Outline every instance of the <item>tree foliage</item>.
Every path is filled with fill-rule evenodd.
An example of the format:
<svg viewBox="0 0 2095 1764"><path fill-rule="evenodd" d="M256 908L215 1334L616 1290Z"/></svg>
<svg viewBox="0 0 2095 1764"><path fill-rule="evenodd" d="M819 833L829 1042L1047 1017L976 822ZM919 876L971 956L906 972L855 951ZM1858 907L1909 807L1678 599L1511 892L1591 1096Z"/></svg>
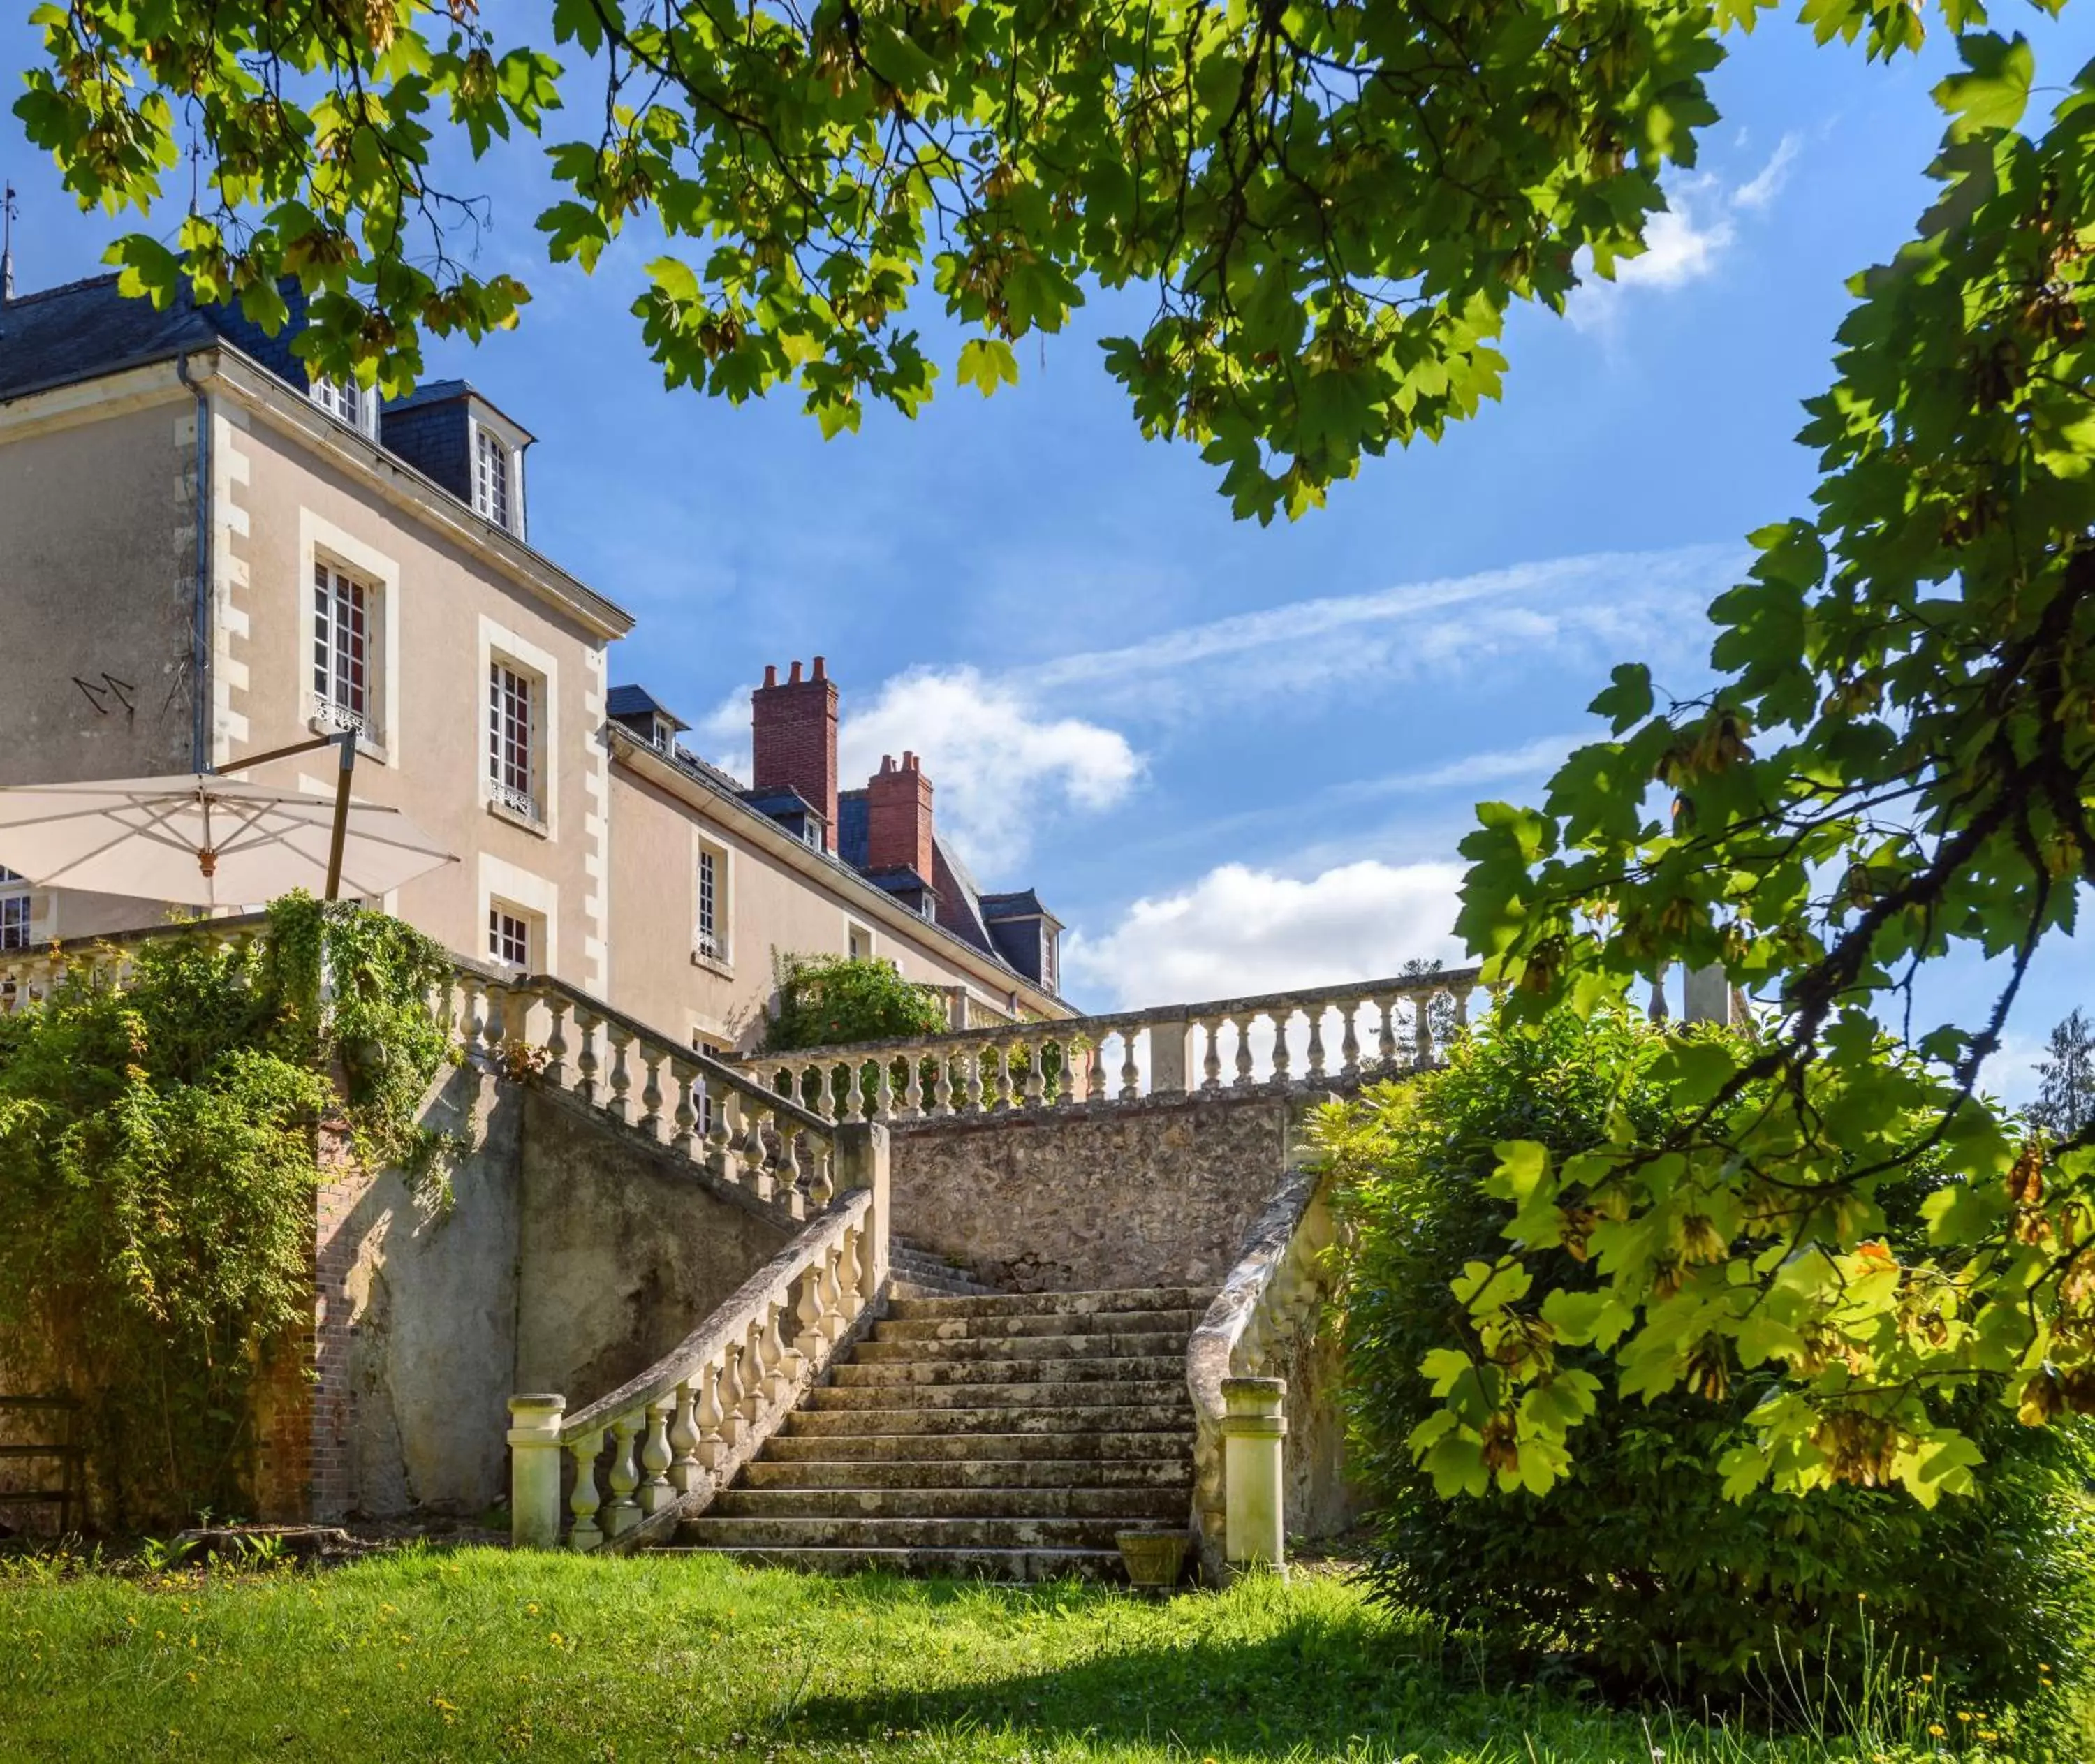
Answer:
<svg viewBox="0 0 2095 1764"><path fill-rule="evenodd" d="M1648 1398L1769 1368L1779 1373L1723 1467L1732 1491L1900 1483L1924 1502L1968 1487L1983 1450L1965 1398L1982 1391L2034 1426L2095 1402L2095 1133L2029 1140L1974 1096L2041 939L2071 934L2095 863L2095 420L2088 320L2095 229L2095 68L2078 75L2041 133L2019 128L2036 73L2025 42L1975 34L1936 96L1952 119L1932 172L1940 194L1896 259L1856 279L1831 390L1811 403L1804 438L1822 455L1816 514L1764 529L1749 580L1714 603L1716 687L1698 699L1660 703L1646 669L1627 665L1594 704L1615 732L1569 757L1540 812L1488 805L1473 836L1461 927L1509 992L1507 1021L1527 1022L1564 1002L1587 1009L1675 965L1718 967L1767 1002L1756 1034L1679 1042L1652 1073L1695 1108L1655 1134L1618 1120L1605 1144L1570 1156L1509 1141L1495 1189L1516 1207L1504 1251L1466 1283L1469 1348L1492 1393L1453 1406L1435 1450L1466 1455L1454 1483L1545 1485L1562 1472L1580 1412L1561 1351L1594 1342L1610 1348L1623 1390ZM1977 1021L1929 1023L1929 965L1957 949L1989 960L1999 988ZM1924 1244L1890 1233L1888 1196L1921 1163L1950 1175L1927 1200ZM1603 1277L1596 1293L1573 1296L1542 1269L1572 1247Z"/></svg>
<svg viewBox="0 0 2095 1764"><path fill-rule="evenodd" d="M2087 1423L2031 1431L1969 1396L1964 1401L1992 1456L1972 1499L1925 1509L1893 1490L1839 1486L1801 1501L1763 1488L1726 1500L1708 1466L1750 1436L1749 1417L1781 1376L1767 1364L1647 1398L1617 1385L1605 1349L1589 1342L1560 1357L1593 1399L1561 1479L1451 1502L1435 1492L1440 1460L1413 1455L1417 1430L1442 1425L1444 1387L1482 1376L1457 1348L1468 1318L1453 1284L1496 1258L1514 1207L1493 1185L1500 1142L1532 1141L1561 1158L1606 1145L1618 1121L1654 1139L1686 1113L1662 1076L1670 1049L1661 1032L1617 1006L1583 1018L1560 1008L1529 1031L1492 1029L1457 1041L1444 1068L1322 1109L1315 1136L1339 1184L1341 1294L1351 1456L1375 1517L1370 1577L1385 1596L1480 1631L1515 1670L1551 1654L1618 1691L1732 1701L1744 1692L1813 1701L1827 1678L1853 1702L1876 1659L1940 1674L1960 1700L2024 1696L2041 1664L2077 1679L2095 1614L2095 1564L2083 1482L2095 1463ZM1605 1303L1605 1276L1563 1245L1532 1265L1563 1305ZM1924 1242L1919 1205L1933 1174L1918 1171L1886 1201L1891 1241L1910 1249Z"/></svg>
<svg viewBox="0 0 2095 1764"><path fill-rule="evenodd" d="M552 128L547 159L560 195L538 219L551 258L589 268L629 228L665 242L634 311L666 380L738 399L790 385L828 432L856 425L870 402L916 411L939 372L912 321L921 294L961 332L954 375L987 394L1018 375L1016 341L1062 328L1092 285L1154 294L1147 326L1104 346L1144 430L1200 445L1240 514L1298 513L1392 443L1434 437L1497 390L1503 315L1518 299L1560 307L1586 253L1600 274L1640 250L1666 165L1692 165L1725 25L1750 28L1764 0L1326 0L1324 4L1190 6L1168 0L837 0L732 7L709 0L562 0L523 10L404 0L49 0L37 10L46 51L15 110L83 203L155 212L189 138L198 144L209 194L167 238L134 233L114 248L131 287L166 302L182 283L281 323L287 275L309 296L312 327L297 344L316 372L403 390L420 372L422 338L510 325L529 292L517 277L471 267L485 203L448 188L461 165ZM1812 0L1813 28L1886 56L1919 41L1921 10L1901 0ZM1975 0L1945 0L1953 23L1976 19Z"/></svg>
<svg viewBox="0 0 2095 1764"><path fill-rule="evenodd" d="M0 1019L0 1342L11 1376L54 1383L83 1404L97 1508L104 1520L134 1525L179 1520L199 1509L251 1511L255 1381L278 1366L288 1339L311 1322L316 1124L338 1106L372 1156L412 1155L414 1108L442 1057L443 1044L425 1002L442 952L397 921L294 896L274 906L266 935L229 947L198 935L161 937L136 946L120 985L107 964L72 963L46 1001Z"/></svg>
<svg viewBox="0 0 2095 1764"><path fill-rule="evenodd" d="M2078 1007L2054 1028L2047 1044L2047 1057L2039 1061L2040 1095L2028 1112L2032 1121L2057 1141L2070 1143L2095 1122L2095 1026Z"/></svg>

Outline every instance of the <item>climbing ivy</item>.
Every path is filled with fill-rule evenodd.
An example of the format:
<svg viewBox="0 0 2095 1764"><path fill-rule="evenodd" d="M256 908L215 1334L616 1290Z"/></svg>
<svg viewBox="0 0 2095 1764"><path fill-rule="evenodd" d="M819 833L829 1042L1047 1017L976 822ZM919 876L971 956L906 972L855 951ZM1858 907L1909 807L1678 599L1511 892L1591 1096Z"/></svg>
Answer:
<svg viewBox="0 0 2095 1764"><path fill-rule="evenodd" d="M110 962L70 961L46 1000L0 1021L0 1373L9 1386L59 1387L82 1403L95 1507L106 1523L146 1525L248 1509L254 1496L256 1386L272 1374L296 1376L293 1333L310 1322L318 1126L338 1113L365 1159L411 1161L427 1148L414 1119L445 1047L425 1001L444 960L437 945L383 916L294 895L276 905L259 934L230 945L200 931L137 944L120 982Z"/></svg>
<svg viewBox="0 0 2095 1764"><path fill-rule="evenodd" d="M947 1026L945 1008L932 989L906 980L891 962L875 960L781 953L773 957L777 1003L762 1046L767 1053L941 1032Z"/></svg>

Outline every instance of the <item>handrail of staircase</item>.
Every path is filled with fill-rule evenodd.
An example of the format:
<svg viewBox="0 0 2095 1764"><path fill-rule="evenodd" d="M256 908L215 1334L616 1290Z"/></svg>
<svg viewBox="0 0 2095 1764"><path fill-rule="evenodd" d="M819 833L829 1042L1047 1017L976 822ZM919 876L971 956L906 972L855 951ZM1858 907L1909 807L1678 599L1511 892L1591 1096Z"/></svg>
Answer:
<svg viewBox="0 0 2095 1764"><path fill-rule="evenodd" d="M1186 1378L1196 1413L1194 1526L1203 1575L1214 1583L1254 1563L1280 1567L1284 1561L1285 1515L1283 1497L1286 1380L1262 1374L1322 1302L1322 1253L1334 1236L1320 1170L1305 1165L1289 1170L1247 1231L1231 1270L1188 1341Z"/></svg>
<svg viewBox="0 0 2095 1764"><path fill-rule="evenodd" d="M560 1091L795 1221L826 1207L839 1187L835 1173L837 1126L761 1083L747 1071L681 1043L555 976L520 973L455 956L455 976L431 1006L473 1057L488 1068L530 1077L543 1087Z"/></svg>
<svg viewBox="0 0 2095 1764"><path fill-rule="evenodd" d="M269 925L267 913L254 913L216 918L180 919L151 926L83 936L76 939L52 939L0 954L0 1016L17 1013L48 996L64 973L83 965L94 976L111 971L120 976L129 963L131 952L140 944L203 936L227 948L252 939Z"/></svg>
<svg viewBox="0 0 2095 1764"><path fill-rule="evenodd" d="M561 1542L562 1455L573 1466L567 1547L580 1551L631 1548L707 1503L773 1432L811 1382L823 1373L887 1278L888 1165L885 1130L865 1125L840 1130L841 1161L850 1186L663 1357L625 1383L568 1417L562 1394L520 1394L510 1399L512 1541L521 1547L552 1548Z"/></svg>
<svg viewBox="0 0 2095 1764"><path fill-rule="evenodd" d="M1448 1039L1466 1024L1470 996L1482 982L1474 967L1234 999L740 1056L743 1066L825 1118L907 1121L1137 1100L1144 1097L1313 1091L1431 1066L1444 1059Z"/></svg>

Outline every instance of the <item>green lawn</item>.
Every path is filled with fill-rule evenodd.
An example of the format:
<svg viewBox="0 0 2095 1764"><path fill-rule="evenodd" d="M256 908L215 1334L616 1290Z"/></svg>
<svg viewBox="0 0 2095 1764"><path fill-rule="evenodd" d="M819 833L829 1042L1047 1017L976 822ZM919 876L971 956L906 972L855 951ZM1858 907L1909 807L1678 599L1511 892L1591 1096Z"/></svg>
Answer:
<svg viewBox="0 0 2095 1764"><path fill-rule="evenodd" d="M1702 1764L1702 1761L1897 1760L1933 1755L1926 1724L1939 1718L1959 1756L2080 1757L2078 1746L2045 1753L1993 1717L1901 1713L1901 1730L1855 1742L1743 1742L1682 1720L1605 1714L1530 1691L1489 1688L1424 1626L1370 1608L1352 1586L1330 1576L1155 1602L1083 1588L1004 1588L868 1578L834 1582L742 1570L718 1560L664 1557L600 1561L478 1550L396 1555L326 1574L50 1578L0 1560L0 1759L536 1759L802 1761L1287 1760L1432 1764Z"/></svg>

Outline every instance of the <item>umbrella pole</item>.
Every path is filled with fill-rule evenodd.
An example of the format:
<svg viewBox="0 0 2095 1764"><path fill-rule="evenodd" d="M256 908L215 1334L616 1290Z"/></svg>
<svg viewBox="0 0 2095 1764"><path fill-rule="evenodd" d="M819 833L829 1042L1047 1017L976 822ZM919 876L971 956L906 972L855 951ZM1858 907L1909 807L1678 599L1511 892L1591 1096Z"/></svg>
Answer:
<svg viewBox="0 0 2095 1764"><path fill-rule="evenodd" d="M340 759L324 899L331 903L338 899L351 797L351 786L356 750L356 738L354 730L344 730L338 737Z"/></svg>

